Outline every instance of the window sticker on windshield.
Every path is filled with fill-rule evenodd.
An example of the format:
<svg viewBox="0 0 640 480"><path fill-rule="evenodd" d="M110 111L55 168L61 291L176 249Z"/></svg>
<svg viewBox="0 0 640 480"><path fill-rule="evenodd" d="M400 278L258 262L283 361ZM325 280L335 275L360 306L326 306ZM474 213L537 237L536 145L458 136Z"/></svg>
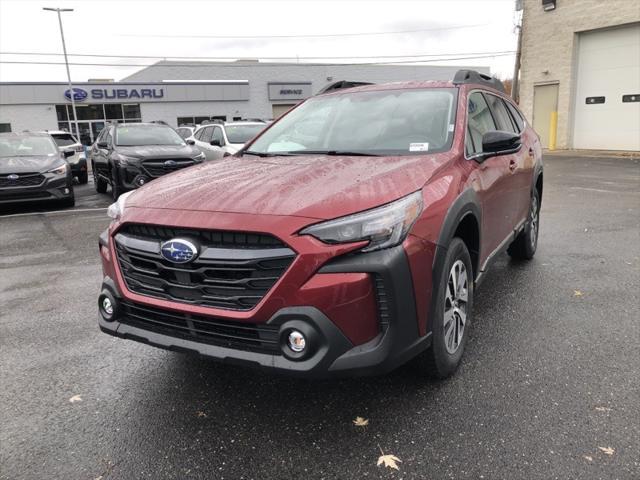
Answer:
<svg viewBox="0 0 640 480"><path fill-rule="evenodd" d="M409 147L409 151L411 152L422 151L428 151L429 144L425 142L426 143L410 143Z"/></svg>

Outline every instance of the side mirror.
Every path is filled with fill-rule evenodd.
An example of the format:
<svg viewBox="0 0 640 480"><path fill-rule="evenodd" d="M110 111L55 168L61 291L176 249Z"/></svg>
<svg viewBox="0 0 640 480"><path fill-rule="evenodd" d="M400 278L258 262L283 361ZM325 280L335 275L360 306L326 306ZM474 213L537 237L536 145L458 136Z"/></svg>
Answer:
<svg viewBox="0 0 640 480"><path fill-rule="evenodd" d="M75 151L73 150L64 150L63 153L64 158L68 158L74 155L75 153Z"/></svg>
<svg viewBox="0 0 640 480"><path fill-rule="evenodd" d="M195 145L195 140L189 138L185 140L185 141L187 145L193 145L191 146Z"/></svg>
<svg viewBox="0 0 640 480"><path fill-rule="evenodd" d="M98 148L103 149L108 149L108 143L104 142L98 142L97 145Z"/></svg>
<svg viewBox="0 0 640 480"><path fill-rule="evenodd" d="M211 140L210 145L215 146L221 147L222 146L220 140L218 139L213 139L215 140Z"/></svg>
<svg viewBox="0 0 640 480"><path fill-rule="evenodd" d="M490 157L510 154L519 151L522 145L520 135L511 132L501 131L487 131L482 138L482 152L473 156L473 159L481 163L483 161Z"/></svg>

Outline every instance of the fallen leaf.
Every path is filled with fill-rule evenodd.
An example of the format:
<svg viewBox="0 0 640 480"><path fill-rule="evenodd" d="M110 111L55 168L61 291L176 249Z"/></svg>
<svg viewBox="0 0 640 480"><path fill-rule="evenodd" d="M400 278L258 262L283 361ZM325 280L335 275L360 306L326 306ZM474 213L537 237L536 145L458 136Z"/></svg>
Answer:
<svg viewBox="0 0 640 480"><path fill-rule="evenodd" d="M69 397L69 402L74 403L83 401L80 395L75 395L70 398Z"/></svg>
<svg viewBox="0 0 640 480"><path fill-rule="evenodd" d="M578 290L574 290L574 297L582 297L583 295L582 291Z"/></svg>
<svg viewBox="0 0 640 480"><path fill-rule="evenodd" d="M598 447L604 454L609 455L613 455L615 451L613 448L609 447Z"/></svg>
<svg viewBox="0 0 640 480"><path fill-rule="evenodd" d="M595 409L596 411L605 412L611 411L612 409L608 407L600 406L596 406Z"/></svg>
<svg viewBox="0 0 640 480"><path fill-rule="evenodd" d="M382 449L378 444L381 454L379 457L377 462L377 466L384 464L384 466L390 468L394 469L399 470L399 468L396 462L402 462L399 458L394 455L390 454L384 454Z"/></svg>
<svg viewBox="0 0 640 480"><path fill-rule="evenodd" d="M198 411L197 414L198 417L202 417L207 418L207 414L206 413L202 411Z"/></svg>
<svg viewBox="0 0 640 480"><path fill-rule="evenodd" d="M364 427L368 425L369 424L369 420L362 417L358 416L353 422L354 425L360 427Z"/></svg>
<svg viewBox="0 0 640 480"><path fill-rule="evenodd" d="M594 459L590 456L586 455L584 457L587 461L592 462L593 460Z"/></svg>

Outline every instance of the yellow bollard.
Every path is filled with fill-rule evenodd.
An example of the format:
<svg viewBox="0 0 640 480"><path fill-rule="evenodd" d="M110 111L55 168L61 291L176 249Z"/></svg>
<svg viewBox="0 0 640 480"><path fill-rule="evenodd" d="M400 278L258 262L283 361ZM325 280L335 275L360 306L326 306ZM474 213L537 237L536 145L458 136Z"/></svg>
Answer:
<svg viewBox="0 0 640 480"><path fill-rule="evenodd" d="M557 134L558 112L553 110L550 114L549 142L548 149L551 150L555 150L556 148Z"/></svg>

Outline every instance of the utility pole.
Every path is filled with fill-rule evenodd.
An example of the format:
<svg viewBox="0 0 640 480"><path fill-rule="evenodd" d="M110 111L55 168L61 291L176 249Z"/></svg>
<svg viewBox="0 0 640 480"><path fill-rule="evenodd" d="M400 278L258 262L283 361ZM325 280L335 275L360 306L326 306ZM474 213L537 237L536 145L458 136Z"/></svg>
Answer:
<svg viewBox="0 0 640 480"><path fill-rule="evenodd" d="M63 8L49 8L43 7L43 10L57 12L61 36L66 69L71 103L72 103L72 109L73 113L76 138L80 141L80 135L77 116L76 110L74 90L72 85L69 66L62 22L61 17L61 12L73 12L75 9Z"/></svg>
<svg viewBox="0 0 640 480"><path fill-rule="evenodd" d="M511 95L514 101L517 103L519 102L519 76L521 64L522 35L523 14L522 15L520 21L515 27L518 33L517 42L517 48L512 82ZM516 0L516 15L521 11L523 12L522 0Z"/></svg>

